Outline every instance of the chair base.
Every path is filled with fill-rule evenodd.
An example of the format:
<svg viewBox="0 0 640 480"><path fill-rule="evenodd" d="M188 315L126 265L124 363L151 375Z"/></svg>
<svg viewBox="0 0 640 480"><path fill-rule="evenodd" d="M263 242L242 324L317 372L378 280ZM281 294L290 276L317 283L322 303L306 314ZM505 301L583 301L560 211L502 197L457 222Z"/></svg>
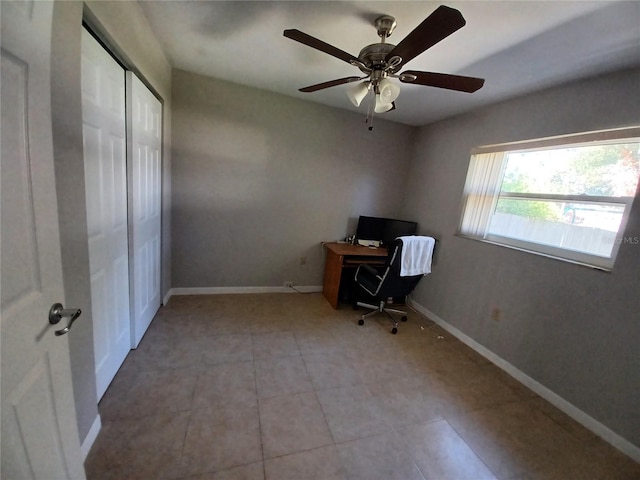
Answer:
<svg viewBox="0 0 640 480"><path fill-rule="evenodd" d="M398 322L391 316L391 313L401 315L401 321L407 321L407 312L393 308L387 307L385 301L380 301L379 305L375 305L363 302L357 302L357 307L363 307L368 308L372 311L362 315L361 319L358 322L359 325L364 325L364 320L369 317L375 315L379 313L385 313L393 325L391 332L393 334L397 333Z"/></svg>

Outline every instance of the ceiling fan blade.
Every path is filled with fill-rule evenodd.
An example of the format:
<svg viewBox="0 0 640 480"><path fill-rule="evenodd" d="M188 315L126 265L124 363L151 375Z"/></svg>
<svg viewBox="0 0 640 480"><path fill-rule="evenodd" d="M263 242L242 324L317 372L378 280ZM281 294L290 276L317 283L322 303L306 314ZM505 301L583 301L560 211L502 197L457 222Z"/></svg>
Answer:
<svg viewBox="0 0 640 480"><path fill-rule="evenodd" d="M356 57L327 43L309 35L296 29L284 30L283 35L286 37L333 56L348 63L352 61L360 61Z"/></svg>
<svg viewBox="0 0 640 480"><path fill-rule="evenodd" d="M464 26L466 22L462 15L458 10L442 5L441 5L387 54L386 59L387 62L395 56L399 56L402 60L402 64L405 64L426 50Z"/></svg>
<svg viewBox="0 0 640 480"><path fill-rule="evenodd" d="M424 85L429 86L465 92L471 93L476 91L484 85L485 79L479 78L430 72L414 71L409 70L404 72L400 75L400 81L404 83ZM415 80L403 79L404 75L416 76Z"/></svg>
<svg viewBox="0 0 640 480"><path fill-rule="evenodd" d="M352 82L356 81L361 80L368 77L360 77L352 76L325 82L298 89L299 91L307 93L312 92L331 87Z"/></svg>

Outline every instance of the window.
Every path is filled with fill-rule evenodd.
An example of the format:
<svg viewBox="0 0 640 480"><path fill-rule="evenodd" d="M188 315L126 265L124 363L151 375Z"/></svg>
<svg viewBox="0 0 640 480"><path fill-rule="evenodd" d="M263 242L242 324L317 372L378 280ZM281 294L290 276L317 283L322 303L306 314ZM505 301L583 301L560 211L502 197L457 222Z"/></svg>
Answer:
<svg viewBox="0 0 640 480"><path fill-rule="evenodd" d="M463 210L459 233L464 236L607 270L612 269L619 245L627 239L622 237L640 176L640 128L628 128L477 148L473 150L464 191Z"/></svg>

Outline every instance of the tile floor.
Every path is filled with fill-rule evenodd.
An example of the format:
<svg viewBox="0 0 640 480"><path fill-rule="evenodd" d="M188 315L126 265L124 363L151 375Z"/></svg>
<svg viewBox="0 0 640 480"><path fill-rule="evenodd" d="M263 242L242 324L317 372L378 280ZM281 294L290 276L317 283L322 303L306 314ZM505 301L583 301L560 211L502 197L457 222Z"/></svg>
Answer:
<svg viewBox="0 0 640 480"><path fill-rule="evenodd" d="M640 467L429 321L414 312L393 336L384 317L377 317L358 327L358 314L346 305L334 311L320 294L265 294L255 295L175 296L161 308L138 349L131 352L99 405L102 429L85 463L89 480L105 479L280 480L338 480L627 479L640 479Z"/></svg>

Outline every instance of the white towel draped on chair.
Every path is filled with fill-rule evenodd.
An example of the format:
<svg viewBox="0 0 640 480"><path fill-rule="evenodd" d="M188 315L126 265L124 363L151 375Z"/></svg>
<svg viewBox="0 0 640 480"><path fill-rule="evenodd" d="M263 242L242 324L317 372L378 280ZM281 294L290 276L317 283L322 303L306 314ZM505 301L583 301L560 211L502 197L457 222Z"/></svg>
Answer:
<svg viewBox="0 0 640 480"><path fill-rule="evenodd" d="M432 256L435 244L435 238L424 236L403 236L399 237L403 243L400 276L428 275L431 271L431 266Z"/></svg>

